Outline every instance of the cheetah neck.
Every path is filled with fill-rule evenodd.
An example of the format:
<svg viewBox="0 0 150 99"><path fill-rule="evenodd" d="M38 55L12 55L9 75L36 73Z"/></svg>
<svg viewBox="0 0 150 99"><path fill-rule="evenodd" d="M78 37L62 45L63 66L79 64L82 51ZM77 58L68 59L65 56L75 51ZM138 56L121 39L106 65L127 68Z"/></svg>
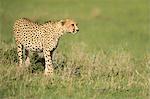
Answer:
<svg viewBox="0 0 150 99"><path fill-rule="evenodd" d="M44 24L42 27L45 33L48 34L48 35L53 37L53 39L58 39L65 34L65 31L60 23L53 23L47 22L49 23Z"/></svg>

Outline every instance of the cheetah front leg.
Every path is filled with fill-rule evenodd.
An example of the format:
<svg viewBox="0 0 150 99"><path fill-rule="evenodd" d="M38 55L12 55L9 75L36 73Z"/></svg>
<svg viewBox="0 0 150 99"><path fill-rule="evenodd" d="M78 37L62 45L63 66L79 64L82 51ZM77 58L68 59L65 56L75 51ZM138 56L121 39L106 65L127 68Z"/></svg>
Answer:
<svg viewBox="0 0 150 99"><path fill-rule="evenodd" d="M25 53L26 57L25 64L27 66L31 65L30 64L29 51L30 53L29 49L25 49Z"/></svg>
<svg viewBox="0 0 150 99"><path fill-rule="evenodd" d="M43 49L45 60L45 70L44 75L48 76L48 75L52 76L53 74L53 67L51 55L50 50L45 49L44 51Z"/></svg>

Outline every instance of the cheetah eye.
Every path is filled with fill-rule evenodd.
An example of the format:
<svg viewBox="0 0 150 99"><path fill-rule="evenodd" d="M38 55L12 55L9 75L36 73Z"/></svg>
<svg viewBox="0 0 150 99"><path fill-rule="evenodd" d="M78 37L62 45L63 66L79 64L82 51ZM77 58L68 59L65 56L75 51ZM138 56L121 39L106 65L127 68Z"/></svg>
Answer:
<svg viewBox="0 0 150 99"><path fill-rule="evenodd" d="M74 24L70 24L73 26L74 26Z"/></svg>

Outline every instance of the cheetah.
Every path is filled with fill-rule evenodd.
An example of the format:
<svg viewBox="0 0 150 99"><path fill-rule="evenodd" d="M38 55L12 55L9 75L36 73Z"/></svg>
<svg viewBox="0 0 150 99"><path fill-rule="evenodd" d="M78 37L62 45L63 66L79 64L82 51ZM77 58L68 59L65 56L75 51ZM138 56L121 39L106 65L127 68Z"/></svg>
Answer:
<svg viewBox="0 0 150 99"><path fill-rule="evenodd" d="M76 34L79 30L79 29L76 22L75 21L71 19L67 19L56 21L49 21L43 24L39 24L34 22L29 19L25 18L21 18L17 20L16 20L13 27L14 35L17 47L18 59L18 66L21 67L22 67L23 63L23 49L25 49L25 56L26 54L25 65L27 65L27 67L30 63L30 59L29 57L30 51L35 52L42 52L44 53L45 63L45 68L44 75L48 75L52 76L53 74L53 70L52 57L53 52L57 47L60 37L67 33Z"/></svg>

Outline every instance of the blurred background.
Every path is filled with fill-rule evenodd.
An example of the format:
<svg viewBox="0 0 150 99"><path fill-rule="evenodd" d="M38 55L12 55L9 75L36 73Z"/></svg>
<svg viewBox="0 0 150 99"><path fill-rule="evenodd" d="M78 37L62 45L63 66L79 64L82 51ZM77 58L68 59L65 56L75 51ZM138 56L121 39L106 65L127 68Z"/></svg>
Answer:
<svg viewBox="0 0 150 99"><path fill-rule="evenodd" d="M0 0L0 99L71 99L150 99L150 53L150 17L149 13L150 9L150 0ZM26 17L36 22L43 23L49 20L56 20L68 18L74 19L79 25L80 30L78 34L74 35L69 34L62 37L53 60L55 76L53 80L43 77L44 68L42 63L38 62L39 58L36 56L31 57L31 65L29 68L20 70L16 69L18 61L15 42L13 35L13 25L16 19Z"/></svg>
<svg viewBox="0 0 150 99"><path fill-rule="evenodd" d="M96 53L101 50L114 50L120 48L124 49L139 57L145 54L150 52L150 35L149 30L150 26L149 17L149 4L148 0L0 0L0 34L1 48L7 45L15 45L14 39L12 35L13 24L16 19L23 17L25 17L37 22L42 23L49 20L62 19L67 18L71 18L77 21L79 25L80 30L78 34L74 36L75 35L67 35L62 38L59 45L59 49L63 51L69 50L72 44L76 44L81 43L81 48L86 45L87 51Z"/></svg>

